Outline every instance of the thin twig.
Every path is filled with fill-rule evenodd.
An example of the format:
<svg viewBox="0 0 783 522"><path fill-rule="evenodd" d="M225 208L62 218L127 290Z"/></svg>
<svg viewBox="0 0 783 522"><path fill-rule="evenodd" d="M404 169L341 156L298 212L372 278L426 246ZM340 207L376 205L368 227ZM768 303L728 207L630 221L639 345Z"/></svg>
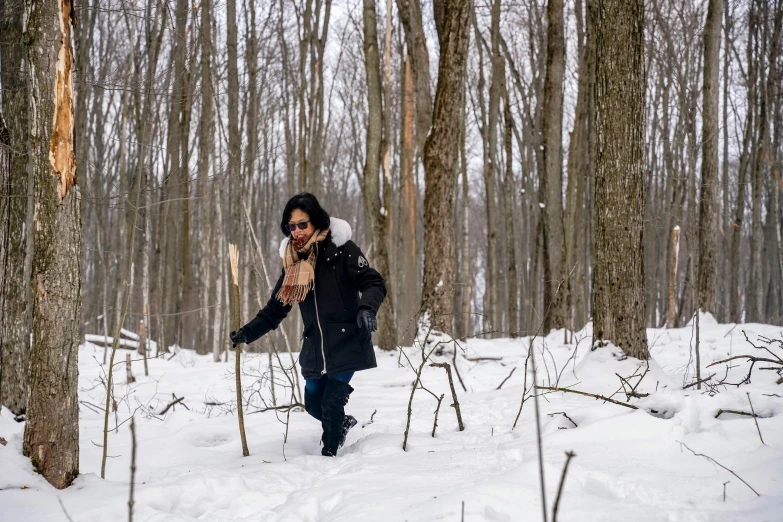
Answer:
<svg viewBox="0 0 783 522"><path fill-rule="evenodd" d="M765 358L757 357L750 355L738 355L722 360L716 361L706 366L708 367L738 359L745 358L754 362L767 362L775 364L780 364L779 361L774 360Z"/></svg>
<svg viewBox="0 0 783 522"><path fill-rule="evenodd" d="M625 403L600 395L564 388L536 386L535 388L541 390L555 391L573 393L594 398L598 400L602 400L608 402L622 406L632 409L639 409L638 407L631 404Z"/></svg>
<svg viewBox="0 0 783 522"><path fill-rule="evenodd" d="M553 508L552 522L557 522L557 515L562 492L565 480L568 467L571 459L577 455L572 451L568 451L565 453L567 458L564 465L558 488L557 494Z"/></svg>
<svg viewBox="0 0 783 522"><path fill-rule="evenodd" d="M156 415L160 416L164 415L168 410L177 404L178 404L184 399L184 395L183 397L177 398L175 396L175 400L171 402L159 413Z"/></svg>
<svg viewBox="0 0 783 522"><path fill-rule="evenodd" d="M132 447L131 458L130 491L128 505L128 521L133 522L134 493L135 487L136 457L136 451L137 447L136 443L135 424L134 418L132 418L130 425Z"/></svg>
<svg viewBox="0 0 783 522"><path fill-rule="evenodd" d="M547 414L547 415L551 417L558 414L562 415L574 425L574 427L578 427L577 423L570 418L565 412L555 412Z"/></svg>
<svg viewBox="0 0 783 522"><path fill-rule="evenodd" d="M738 475L730 469L724 466L711 457L701 453L697 453L693 450L683 443L678 441L681 446L683 446L696 456L704 457L713 463L725 470L729 472L741 481L758 496L761 496L757 491Z"/></svg>
<svg viewBox="0 0 783 522"><path fill-rule="evenodd" d="M754 414L741 411L737 410L729 410L719 409L717 413L716 413L714 417L718 418L721 414L726 413L751 417L755 417L756 415Z"/></svg>
<svg viewBox="0 0 783 522"><path fill-rule="evenodd" d="M500 390L503 385L508 381L513 374L517 368L518 367L514 367L506 378L500 383L496 389L496 390Z"/></svg>
<svg viewBox="0 0 783 522"><path fill-rule="evenodd" d="M437 400L437 405L436 409L434 413L434 422L432 431L432 435L433 439L435 436L435 432L438 425L438 415L440 406L445 395L441 394L439 398Z"/></svg>
<svg viewBox="0 0 783 522"><path fill-rule="evenodd" d="M459 431L464 431L464 424L461 415L460 407L456 392L455 390L451 372L450 364L443 362L445 363L431 363L429 367L440 367L445 369L447 374L450 387L454 403L453 404L456 413L459 429Z"/></svg>
<svg viewBox="0 0 783 522"><path fill-rule="evenodd" d="M59 504L64 514L69 522L74 522L67 511L62 500L58 494L57 499Z"/></svg>
<svg viewBox="0 0 783 522"><path fill-rule="evenodd" d="M704 383L709 380L717 374L713 374L699 381L695 381L685 386L683 386L683 389L687 389L697 384L698 383Z"/></svg>
<svg viewBox="0 0 783 522"><path fill-rule="evenodd" d="M528 391L527 385L528 365L531 355L531 350L529 349L527 353L524 366L523 391L523 395L518 412L515 418L514 422L512 426L512 432L516 426L522 411L522 409L526 400L529 396L528 394L532 387Z"/></svg>
<svg viewBox="0 0 783 522"><path fill-rule="evenodd" d="M766 445L761 434L757 418L758 417L755 413L750 397L749 392L746 392L749 402L754 421L756 425L759 436L761 441L763 445Z"/></svg>
<svg viewBox="0 0 783 522"><path fill-rule="evenodd" d="M377 412L377 409L375 409L373 413L371 415L370 421L365 424L362 425L362 428L364 428L374 422L374 417Z"/></svg>

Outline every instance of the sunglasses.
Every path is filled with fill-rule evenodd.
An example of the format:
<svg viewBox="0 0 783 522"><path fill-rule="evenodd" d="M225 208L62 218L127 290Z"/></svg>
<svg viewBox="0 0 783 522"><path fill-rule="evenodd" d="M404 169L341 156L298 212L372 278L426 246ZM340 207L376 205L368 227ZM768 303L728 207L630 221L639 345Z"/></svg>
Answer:
<svg viewBox="0 0 783 522"><path fill-rule="evenodd" d="M302 230L305 230L310 222L309 220L301 222L292 224L292 223L287 224L288 229L292 232L296 230L297 227Z"/></svg>

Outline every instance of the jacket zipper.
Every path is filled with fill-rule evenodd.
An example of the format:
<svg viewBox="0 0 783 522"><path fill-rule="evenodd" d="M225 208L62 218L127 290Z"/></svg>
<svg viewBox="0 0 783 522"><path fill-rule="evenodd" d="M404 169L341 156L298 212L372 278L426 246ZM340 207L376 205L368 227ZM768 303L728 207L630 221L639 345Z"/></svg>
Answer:
<svg viewBox="0 0 783 522"><path fill-rule="evenodd" d="M320 335L322 357L323 363L323 367L321 375L326 375L326 362L324 346L323 332L321 327L319 314L318 310L317 299L316 286L315 281L313 285L314 298L316 313L316 317ZM318 243L315 244L316 250L316 260L319 256L318 247Z"/></svg>

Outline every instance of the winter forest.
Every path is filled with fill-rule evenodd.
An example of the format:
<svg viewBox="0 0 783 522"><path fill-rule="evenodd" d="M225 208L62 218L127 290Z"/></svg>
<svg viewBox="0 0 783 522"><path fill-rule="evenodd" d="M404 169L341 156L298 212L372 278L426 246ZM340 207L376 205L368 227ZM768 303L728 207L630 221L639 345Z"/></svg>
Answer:
<svg viewBox="0 0 783 522"><path fill-rule="evenodd" d="M0 520L358 520L626 521L631 513L639 520L782 521L783 508L783 0L0 0ZM332 219L325 254L298 248L296 226L285 204L298 193L312 193ZM309 259L312 290L257 339L233 337L265 307ZM335 351L367 335L368 364L342 382L347 406L329 409ZM366 304L372 290L356 282L345 299L342 268L380 273L386 287L376 306ZM336 263L326 288L327 261L358 246L358 265ZM308 375L308 336L315 335L321 380ZM315 411L310 406L317 381L327 383ZM332 428L337 449L336 458L325 458ZM317 296L332 287L335 301Z"/></svg>

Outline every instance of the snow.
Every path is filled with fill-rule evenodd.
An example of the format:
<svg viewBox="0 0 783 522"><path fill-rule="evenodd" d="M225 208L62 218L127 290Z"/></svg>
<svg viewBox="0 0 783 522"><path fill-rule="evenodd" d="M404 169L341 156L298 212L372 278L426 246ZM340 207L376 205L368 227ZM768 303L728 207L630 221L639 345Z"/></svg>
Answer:
<svg viewBox="0 0 783 522"><path fill-rule="evenodd" d="M466 430L458 432L445 371L425 366L421 381L433 394L444 394L435 438L430 437L436 400L424 390L416 390L407 453L401 450L413 372L400 354L377 353L379 368L355 374L348 412L360 419L337 458L320 457L320 425L304 412L292 411L285 445L286 413L253 413L271 398L267 382L255 382L267 370L267 354L243 355L246 428L251 457L242 457L234 406L234 362L216 363L187 349L170 358L149 360L150 377L144 377L142 363L134 362L135 383L126 385L124 366L115 374L118 411L110 423L126 421L134 411L138 438L135 519L156 521L227 520L302 521L413 521L460 520L464 502L465 521L535 521L542 520L533 400L526 401L516 428L511 430L523 392L525 354L530 339L468 340L456 359L467 393L454 378ZM783 385L776 384L777 372L754 369L750 385L720 387L717 394L681 387L693 381L692 328L647 330L652 357L648 364L625 357L612 345L590 350L590 325L566 345L562 329L534 342L539 383L604 395L626 403L617 373L634 385L645 374L636 391L650 396L629 400L635 410L570 393L546 392L540 399L547 506L550 514L567 450L577 453L570 463L558 514L560 521L662 521L782 521L783 509ZM131 458L129 422L110 432L106 480L100 480L103 390L99 362L104 349L88 343L79 348L81 473L72 487L58 492L35 473L22 453L23 425L5 408L0 415L0 434L9 444L0 447L0 521L66 520L63 510L76 522L126 519ZM781 340L783 328L754 324L722 325L701 316L701 374L724 378L726 364L708 368L709 363L735 355L758 352L744 341L743 329L756 344L760 336ZM762 444L752 418L725 414L715 419L718 409L749 411L748 392L766 445ZM726 375L731 383L743 380L749 365L736 359ZM726 465L761 494L757 496L736 477L687 448ZM278 402L286 400L280 368L275 373ZM185 399L165 414L153 416L173 400L172 394ZM406 347L408 358L418 368L422 351ZM451 363L453 343L434 359ZM500 391L495 388L517 367Z"/></svg>

